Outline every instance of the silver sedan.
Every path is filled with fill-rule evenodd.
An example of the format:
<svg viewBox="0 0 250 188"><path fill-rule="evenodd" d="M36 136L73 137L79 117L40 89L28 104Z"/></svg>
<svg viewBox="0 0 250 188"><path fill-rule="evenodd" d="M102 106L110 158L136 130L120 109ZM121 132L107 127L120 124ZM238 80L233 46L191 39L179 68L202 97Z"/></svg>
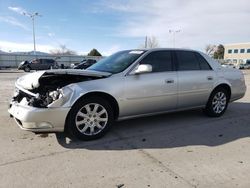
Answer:
<svg viewBox="0 0 250 188"><path fill-rule="evenodd" d="M22 129L36 132L58 132L67 130L75 136L83 140L90 140L99 138L105 134L111 127L116 120L120 120L137 117L196 108L202 108L207 115L213 117L220 117L226 110L229 102L234 101L243 97L245 93L246 89L244 77L241 71L234 69L224 68L218 63L205 54L197 51L181 49L154 49L146 50L131 50L121 51L101 60L86 70L53 70L36 72L28 74L18 79L15 85L16 87L14 95L10 104L9 112L14 118L17 123Z"/></svg>

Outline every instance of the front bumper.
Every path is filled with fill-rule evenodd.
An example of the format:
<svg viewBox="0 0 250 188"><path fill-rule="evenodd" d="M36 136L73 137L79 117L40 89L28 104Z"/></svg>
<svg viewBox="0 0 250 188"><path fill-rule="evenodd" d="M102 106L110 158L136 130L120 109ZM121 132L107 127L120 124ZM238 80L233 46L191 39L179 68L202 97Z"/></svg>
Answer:
<svg viewBox="0 0 250 188"><path fill-rule="evenodd" d="M35 132L63 132L64 130L65 121L70 108L38 108L20 104L16 102L12 102L8 111L14 118L16 122L19 126L21 129L30 131Z"/></svg>

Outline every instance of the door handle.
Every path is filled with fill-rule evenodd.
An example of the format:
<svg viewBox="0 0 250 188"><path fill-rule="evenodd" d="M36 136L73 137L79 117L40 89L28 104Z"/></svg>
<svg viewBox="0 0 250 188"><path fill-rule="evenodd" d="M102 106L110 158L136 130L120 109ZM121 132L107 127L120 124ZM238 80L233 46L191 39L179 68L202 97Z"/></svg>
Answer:
<svg viewBox="0 0 250 188"><path fill-rule="evenodd" d="M208 76L207 79L208 80L213 80L213 77L212 76Z"/></svg>
<svg viewBox="0 0 250 188"><path fill-rule="evenodd" d="M170 84L170 83L174 83L174 80L172 79L167 79L166 78L165 83Z"/></svg>

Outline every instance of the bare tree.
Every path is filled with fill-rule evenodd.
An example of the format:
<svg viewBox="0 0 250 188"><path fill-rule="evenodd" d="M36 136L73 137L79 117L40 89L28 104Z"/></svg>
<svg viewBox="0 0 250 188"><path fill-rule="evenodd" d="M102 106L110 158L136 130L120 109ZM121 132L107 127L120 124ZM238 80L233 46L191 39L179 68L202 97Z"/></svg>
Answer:
<svg viewBox="0 0 250 188"><path fill-rule="evenodd" d="M206 44L205 50L207 55L212 56L213 56L214 52L216 51L217 47L216 45L208 44L207 46Z"/></svg>
<svg viewBox="0 0 250 188"><path fill-rule="evenodd" d="M61 45L60 44L59 49L55 49L50 51L51 54L56 55L76 55L76 52L67 48L66 45Z"/></svg>
<svg viewBox="0 0 250 188"><path fill-rule="evenodd" d="M140 45L139 44L139 48L155 48L159 47L159 44L157 38L154 36L149 36L151 37L146 36L145 41L145 43Z"/></svg>
<svg viewBox="0 0 250 188"><path fill-rule="evenodd" d="M157 37L152 36L148 38L147 41L147 48L154 48L159 47L159 44L157 39L155 38Z"/></svg>

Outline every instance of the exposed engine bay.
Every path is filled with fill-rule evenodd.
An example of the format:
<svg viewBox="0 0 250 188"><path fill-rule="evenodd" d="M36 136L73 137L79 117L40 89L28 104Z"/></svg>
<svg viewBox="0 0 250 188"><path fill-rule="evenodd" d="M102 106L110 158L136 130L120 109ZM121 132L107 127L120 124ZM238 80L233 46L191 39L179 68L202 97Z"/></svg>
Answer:
<svg viewBox="0 0 250 188"><path fill-rule="evenodd" d="M60 98L63 93L62 94L61 88L62 88L70 84L80 82L87 81L95 79L99 79L107 76L102 75L91 75L67 74L63 74L60 72L46 72L40 76L36 85L31 84L31 88L27 89L28 88L25 89L18 87L15 92L14 96L12 100L19 102L17 103L22 103L22 102L29 105L30 106L41 108L47 108L49 104L53 103L55 101L59 98Z"/></svg>

